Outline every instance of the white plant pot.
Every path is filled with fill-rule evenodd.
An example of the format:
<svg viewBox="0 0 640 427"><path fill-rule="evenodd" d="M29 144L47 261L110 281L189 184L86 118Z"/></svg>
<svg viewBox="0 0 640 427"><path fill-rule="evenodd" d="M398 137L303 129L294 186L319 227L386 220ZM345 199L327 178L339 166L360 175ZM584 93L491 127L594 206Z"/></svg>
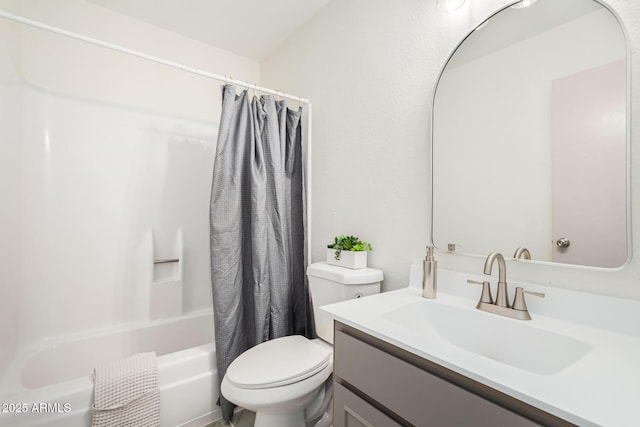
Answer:
<svg viewBox="0 0 640 427"><path fill-rule="evenodd" d="M367 251L359 251L358 252L341 250L340 255L338 260L335 256L336 249L327 249L326 256L326 262L329 264L352 269L361 269L367 267Z"/></svg>

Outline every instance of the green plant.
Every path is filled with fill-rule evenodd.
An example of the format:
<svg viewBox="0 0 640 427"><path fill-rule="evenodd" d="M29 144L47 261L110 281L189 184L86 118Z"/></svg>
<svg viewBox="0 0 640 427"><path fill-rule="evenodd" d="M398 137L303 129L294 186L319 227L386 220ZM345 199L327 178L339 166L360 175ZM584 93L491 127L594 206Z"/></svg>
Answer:
<svg viewBox="0 0 640 427"><path fill-rule="evenodd" d="M371 251L372 249L371 244L363 241L360 241L358 237L352 236L347 236L341 235L334 238L334 243L327 246L330 249L335 249L335 259L338 260L340 259L340 255L342 250L351 251Z"/></svg>

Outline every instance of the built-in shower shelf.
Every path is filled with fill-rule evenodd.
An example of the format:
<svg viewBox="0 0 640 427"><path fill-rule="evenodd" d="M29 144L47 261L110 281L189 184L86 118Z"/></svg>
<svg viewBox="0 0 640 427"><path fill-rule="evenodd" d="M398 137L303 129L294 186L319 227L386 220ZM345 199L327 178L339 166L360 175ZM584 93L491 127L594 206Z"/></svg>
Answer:
<svg viewBox="0 0 640 427"><path fill-rule="evenodd" d="M182 231L179 227L176 231L173 247L165 243L164 245L160 244L156 241L156 245L152 243L150 257L153 263L151 280L149 292L149 316L150 320L180 316L183 312L183 238Z"/></svg>

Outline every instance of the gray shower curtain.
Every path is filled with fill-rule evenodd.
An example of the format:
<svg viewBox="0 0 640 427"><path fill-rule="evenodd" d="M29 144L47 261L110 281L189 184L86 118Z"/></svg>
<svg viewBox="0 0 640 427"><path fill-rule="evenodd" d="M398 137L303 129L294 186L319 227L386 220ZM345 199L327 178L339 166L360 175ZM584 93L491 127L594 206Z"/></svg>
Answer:
<svg viewBox="0 0 640 427"><path fill-rule="evenodd" d="M311 312L305 272L303 160L302 151L301 111L288 110L285 101L277 101L271 96L254 97L250 100L246 90L237 95L235 87L228 85L223 88L222 110L214 166L210 205L211 274L214 313L217 366L220 383L231 362L245 350L267 340L293 334L311 336ZM224 419L230 420L234 406L221 395L220 402Z"/></svg>

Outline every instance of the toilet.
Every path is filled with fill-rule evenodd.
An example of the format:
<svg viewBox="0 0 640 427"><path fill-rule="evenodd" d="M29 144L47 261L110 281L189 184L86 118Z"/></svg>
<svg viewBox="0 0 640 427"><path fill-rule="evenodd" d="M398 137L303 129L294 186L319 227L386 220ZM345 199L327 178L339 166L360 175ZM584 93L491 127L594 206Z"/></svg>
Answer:
<svg viewBox="0 0 640 427"><path fill-rule="evenodd" d="M310 265L307 270L315 323L318 338L311 340L299 335L278 338L260 344L244 352L231 363L222 381L221 392L226 399L241 407L256 412L255 427L329 427L331 423L330 405L332 397L332 390L329 378L333 370L333 326L331 318L320 313L319 306L379 293L383 274L379 269L367 268L354 270L319 262Z"/></svg>

